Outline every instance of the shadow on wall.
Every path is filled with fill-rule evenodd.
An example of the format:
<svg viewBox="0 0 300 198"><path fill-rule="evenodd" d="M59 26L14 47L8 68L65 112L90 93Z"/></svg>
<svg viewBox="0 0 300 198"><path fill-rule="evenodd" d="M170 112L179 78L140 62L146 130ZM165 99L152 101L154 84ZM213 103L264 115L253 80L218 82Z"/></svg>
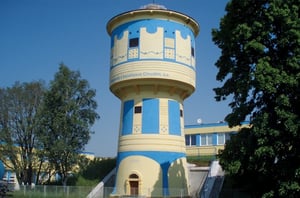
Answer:
<svg viewBox="0 0 300 198"><path fill-rule="evenodd" d="M187 172L188 171L183 168L186 166L185 158L180 158L176 160L171 164L168 161L160 164L161 168L161 172L159 174L159 178L155 184L154 187L153 191L151 192L151 196L154 197L161 196L161 195L169 197L184 197L189 195L188 189Z"/></svg>

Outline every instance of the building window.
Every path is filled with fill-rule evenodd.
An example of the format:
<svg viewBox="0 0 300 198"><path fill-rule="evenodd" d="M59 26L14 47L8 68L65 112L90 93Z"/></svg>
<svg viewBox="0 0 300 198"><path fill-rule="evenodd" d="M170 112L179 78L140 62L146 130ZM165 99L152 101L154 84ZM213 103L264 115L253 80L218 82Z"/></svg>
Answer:
<svg viewBox="0 0 300 198"><path fill-rule="evenodd" d="M231 133L225 133L225 144L226 142L226 141L230 140L231 136Z"/></svg>
<svg viewBox="0 0 300 198"><path fill-rule="evenodd" d="M212 134L208 134L207 137L207 143L208 145L212 145L213 141L213 139L212 141L213 137Z"/></svg>
<svg viewBox="0 0 300 198"><path fill-rule="evenodd" d="M180 113L180 117L183 117L183 110L181 108Z"/></svg>
<svg viewBox="0 0 300 198"><path fill-rule="evenodd" d="M134 47L138 47L139 43L139 39L137 38L133 38L129 40L129 46L130 48Z"/></svg>
<svg viewBox="0 0 300 198"><path fill-rule="evenodd" d="M223 145L227 142L226 141L230 139L230 133L218 133L217 138L218 138L217 143L219 145Z"/></svg>
<svg viewBox="0 0 300 198"><path fill-rule="evenodd" d="M141 113L142 111L142 107L140 106L136 106L134 110L134 113Z"/></svg>
<svg viewBox="0 0 300 198"><path fill-rule="evenodd" d="M213 137L212 139L212 134L204 134L202 135L201 136L201 146L213 145L212 144L213 140L212 142Z"/></svg>
<svg viewBox="0 0 300 198"><path fill-rule="evenodd" d="M190 135L185 135L185 144L186 146L190 146Z"/></svg>
<svg viewBox="0 0 300 198"><path fill-rule="evenodd" d="M218 133L217 138L218 138L217 143L219 145L224 145L225 143L225 133Z"/></svg>
<svg viewBox="0 0 300 198"><path fill-rule="evenodd" d="M187 135L185 136L186 146L195 146L196 144L196 135Z"/></svg>
<svg viewBox="0 0 300 198"><path fill-rule="evenodd" d="M191 135L191 145L196 145L196 135Z"/></svg>

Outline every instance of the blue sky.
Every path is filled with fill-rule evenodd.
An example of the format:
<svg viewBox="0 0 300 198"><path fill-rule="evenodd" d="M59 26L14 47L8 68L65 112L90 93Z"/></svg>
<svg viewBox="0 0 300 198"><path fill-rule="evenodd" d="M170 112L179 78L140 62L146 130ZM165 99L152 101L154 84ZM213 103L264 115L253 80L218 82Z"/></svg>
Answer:
<svg viewBox="0 0 300 198"><path fill-rule="evenodd" d="M118 134L120 115L120 102L109 90L109 75L110 39L106 31L106 23L114 16L123 12L140 8L142 6L153 2L152 0L46 0L0 0L0 87L11 87L16 81L23 82L29 82L37 80L44 80L47 84L54 78L54 74L58 71L59 63L63 62L72 70L80 71L81 77L88 80L91 88L96 89L97 93L96 99L98 104L97 111L101 117L93 127L94 133L85 151L92 152L97 156L115 157L117 153ZM200 25L200 33L196 40L197 75L196 90L192 96L185 100L184 107L185 125L197 124L197 119L201 118L204 123L213 123L222 120L231 111L226 102L215 102L213 89L221 85L216 79L217 69L214 65L220 55L220 50L212 43L211 32L212 28L218 28L221 17L225 14L225 6L228 0L155 0L154 2L165 6L168 9L184 13L195 19Z"/></svg>

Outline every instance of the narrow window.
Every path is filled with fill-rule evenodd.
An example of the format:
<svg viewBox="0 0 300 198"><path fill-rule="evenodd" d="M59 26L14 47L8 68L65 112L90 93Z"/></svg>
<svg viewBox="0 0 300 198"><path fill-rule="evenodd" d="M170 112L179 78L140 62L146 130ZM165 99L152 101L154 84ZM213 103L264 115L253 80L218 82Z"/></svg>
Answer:
<svg viewBox="0 0 300 198"><path fill-rule="evenodd" d="M225 136L225 144L226 142L226 141L230 140L231 133L230 135L230 133L226 133Z"/></svg>
<svg viewBox="0 0 300 198"><path fill-rule="evenodd" d="M207 145L213 145L213 135L212 134L208 134L207 137Z"/></svg>
<svg viewBox="0 0 300 198"><path fill-rule="evenodd" d="M134 47L138 47L139 43L139 39L137 38L133 38L129 40L129 46L130 48Z"/></svg>
<svg viewBox="0 0 300 198"><path fill-rule="evenodd" d="M196 144L196 135L191 135L191 145L195 146Z"/></svg>
<svg viewBox="0 0 300 198"><path fill-rule="evenodd" d="M142 107L140 106L136 106L134 112L135 113L141 113L142 111Z"/></svg>
<svg viewBox="0 0 300 198"><path fill-rule="evenodd" d="M191 54L194 58L194 49L195 48L191 47Z"/></svg>
<svg viewBox="0 0 300 198"><path fill-rule="evenodd" d="M206 135L201 135L201 146L203 146L207 145L207 142Z"/></svg>
<svg viewBox="0 0 300 198"><path fill-rule="evenodd" d="M190 135L185 135L185 142L186 146L191 146L190 143L191 142L190 139Z"/></svg>
<svg viewBox="0 0 300 198"><path fill-rule="evenodd" d="M180 117L183 117L183 110L180 110Z"/></svg>
<svg viewBox="0 0 300 198"><path fill-rule="evenodd" d="M223 133L218 133L218 145L223 145L225 142L225 134Z"/></svg>

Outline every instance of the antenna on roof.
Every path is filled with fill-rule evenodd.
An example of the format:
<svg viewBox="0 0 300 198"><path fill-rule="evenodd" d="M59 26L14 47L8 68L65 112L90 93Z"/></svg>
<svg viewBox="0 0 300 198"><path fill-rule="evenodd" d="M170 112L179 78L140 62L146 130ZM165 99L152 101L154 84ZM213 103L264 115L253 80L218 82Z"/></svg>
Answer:
<svg viewBox="0 0 300 198"><path fill-rule="evenodd" d="M202 122L203 122L201 118L198 118L197 120L197 124L202 124Z"/></svg>

